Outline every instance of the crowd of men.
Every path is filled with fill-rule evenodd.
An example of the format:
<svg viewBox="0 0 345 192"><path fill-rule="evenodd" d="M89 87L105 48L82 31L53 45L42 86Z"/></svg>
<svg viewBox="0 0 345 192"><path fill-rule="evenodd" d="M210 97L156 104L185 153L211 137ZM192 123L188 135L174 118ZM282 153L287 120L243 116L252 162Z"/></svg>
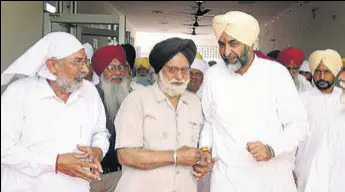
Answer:
<svg viewBox="0 0 345 192"><path fill-rule="evenodd" d="M94 51L90 44L83 44L73 35L63 32L53 32L43 37L12 63L1 75L1 86L9 85L1 97L1 191L52 192L76 191L81 192L163 192L167 191L187 192L345 192L345 73L344 60L335 49L315 50L307 57L300 48L290 47L265 54L252 48L260 33L259 22L252 16L238 10L214 17L212 27L219 45L219 53L224 62L205 61L197 51L195 43L191 39L170 38L155 44L148 57L136 58L135 48L129 44L104 46Z"/></svg>

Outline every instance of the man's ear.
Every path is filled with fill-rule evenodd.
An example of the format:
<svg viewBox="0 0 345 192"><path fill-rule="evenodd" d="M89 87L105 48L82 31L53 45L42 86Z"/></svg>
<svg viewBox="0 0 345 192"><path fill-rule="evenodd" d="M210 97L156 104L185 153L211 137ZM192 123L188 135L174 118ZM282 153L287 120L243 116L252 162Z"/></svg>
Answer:
<svg viewBox="0 0 345 192"><path fill-rule="evenodd" d="M54 75L58 72L57 71L56 67L57 61L53 59L48 59L46 62L47 67L52 74Z"/></svg>

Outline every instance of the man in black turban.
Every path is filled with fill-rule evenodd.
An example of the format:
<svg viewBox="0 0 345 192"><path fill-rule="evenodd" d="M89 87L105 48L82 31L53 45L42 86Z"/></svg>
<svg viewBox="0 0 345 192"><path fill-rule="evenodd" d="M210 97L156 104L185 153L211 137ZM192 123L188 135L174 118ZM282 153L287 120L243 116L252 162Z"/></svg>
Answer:
<svg viewBox="0 0 345 192"><path fill-rule="evenodd" d="M123 44L121 45L125 51L126 55L126 60L130 66L131 69L130 69L132 72L134 65L134 64L136 57L136 51L134 47L130 44L126 43L128 44Z"/></svg>
<svg viewBox="0 0 345 192"><path fill-rule="evenodd" d="M175 37L176 38L170 38L156 44L153 48L149 56L150 63L153 68L154 68L156 73L158 74L159 72L169 60L179 53L180 53L187 59L189 67L193 62L197 51L196 46L192 40L188 39L183 39Z"/></svg>
<svg viewBox="0 0 345 192"><path fill-rule="evenodd" d="M196 54L196 47L192 40L188 40L177 38L170 38L155 45L149 57L150 63L158 75L158 81L151 86L141 89L136 90L128 95L122 104L115 120L116 136L116 142L115 147L118 151L119 162L124 166L121 179L118 184L116 191L166 191L166 189L170 189L174 191L197 191L196 178L191 174L192 166L206 167L207 171L212 166L203 161L202 157L203 153L197 147L199 135L203 123L203 119L200 101L196 95L186 90L190 77L189 73L190 65L192 64ZM178 170L178 180L172 182L175 175L170 174L176 172Z"/></svg>

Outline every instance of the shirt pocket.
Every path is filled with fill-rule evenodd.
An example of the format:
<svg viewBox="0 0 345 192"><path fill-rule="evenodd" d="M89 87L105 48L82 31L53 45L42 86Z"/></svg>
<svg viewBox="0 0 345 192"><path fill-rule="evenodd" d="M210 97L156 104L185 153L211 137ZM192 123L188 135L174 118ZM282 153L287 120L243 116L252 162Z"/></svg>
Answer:
<svg viewBox="0 0 345 192"><path fill-rule="evenodd" d="M190 143L192 146L193 147L197 147L200 136L200 133L202 125L202 121L197 119L190 119L188 122L188 127L189 133Z"/></svg>
<svg viewBox="0 0 345 192"><path fill-rule="evenodd" d="M144 117L143 128L143 135L144 147L156 150L162 150L169 149L171 143L169 143L171 136L171 127L172 125L166 120L162 120L162 118L155 115L147 115Z"/></svg>

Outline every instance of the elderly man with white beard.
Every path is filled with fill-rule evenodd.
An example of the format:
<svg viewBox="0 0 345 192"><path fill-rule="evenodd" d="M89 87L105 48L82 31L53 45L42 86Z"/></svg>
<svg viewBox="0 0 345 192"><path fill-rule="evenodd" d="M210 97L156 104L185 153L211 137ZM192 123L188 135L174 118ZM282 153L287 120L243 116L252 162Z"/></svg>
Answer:
<svg viewBox="0 0 345 192"><path fill-rule="evenodd" d="M89 181L99 179L99 175L102 171L100 161L107 152L109 145L109 134L105 126L105 111L96 88L88 81L83 79L88 71L86 54L82 45L73 35L62 32L55 32L47 34L11 64L1 75L1 85L7 84L16 74L28 76L11 83L1 97L1 191L54 192L65 192L72 191L89 192Z"/></svg>
<svg viewBox="0 0 345 192"><path fill-rule="evenodd" d="M215 16L212 24L219 46L219 51L224 63L219 63L211 67L205 75L202 98L202 105L205 121L200 137L199 148L203 151L209 151L209 154L218 159L215 163L211 172L210 191L215 192L296 192L296 187L292 173L295 152L299 143L305 140L309 124L307 120L307 114L290 74L283 66L274 61L257 57L253 51L253 45L257 40L260 29L258 21L252 16L246 13L238 11L231 11L223 15ZM197 170L199 173L206 174Z"/></svg>
<svg viewBox="0 0 345 192"><path fill-rule="evenodd" d="M192 40L176 38L171 38L155 44L149 56L150 64L158 75L158 79L155 84L133 92L128 95L123 102L115 121L116 134L116 148L118 152L119 161L122 165L122 176L115 191L120 192L136 192L140 191L155 192L169 191L184 192L197 192L196 178L192 175L193 165L202 164L201 159L201 153L197 148L199 133L203 123L203 119L200 102L196 95L186 90L190 78L189 74L191 65L196 55L196 46Z"/></svg>
<svg viewBox="0 0 345 192"><path fill-rule="evenodd" d="M344 140L343 129L345 129L345 119L344 106L340 100L343 91L339 88L335 86L336 78L342 67L341 57L337 51L330 49L325 50L319 50L315 51L310 55L309 60L310 68L313 75L313 80L317 89L307 91L302 93L301 96L309 115L311 133L305 143L304 143L299 146L296 158L296 172L299 192L306 192L323 191L328 192L331 186L329 172L333 170L333 162L331 164L333 153L336 161L339 158L344 159L343 155L344 147L341 151L334 153L334 145L336 150L338 148L336 142ZM344 191L344 187L342 190L334 190L337 191ZM344 144L338 144L342 146Z"/></svg>
<svg viewBox="0 0 345 192"><path fill-rule="evenodd" d="M126 62L126 53L122 46L118 45L116 46L111 45L100 48L96 51L92 58L92 66L94 70L100 78L100 82L96 87L100 95L104 105L107 119L106 123L106 127L111 134L109 150L102 161L103 172L101 181L93 181L91 184L91 192L97 192L101 191L106 192L113 192L116 186L117 182L121 175L121 167L119 163L115 149L115 142L116 134L114 124L114 120L122 102L129 93L131 91L130 86L131 79L128 73L129 66Z"/></svg>

